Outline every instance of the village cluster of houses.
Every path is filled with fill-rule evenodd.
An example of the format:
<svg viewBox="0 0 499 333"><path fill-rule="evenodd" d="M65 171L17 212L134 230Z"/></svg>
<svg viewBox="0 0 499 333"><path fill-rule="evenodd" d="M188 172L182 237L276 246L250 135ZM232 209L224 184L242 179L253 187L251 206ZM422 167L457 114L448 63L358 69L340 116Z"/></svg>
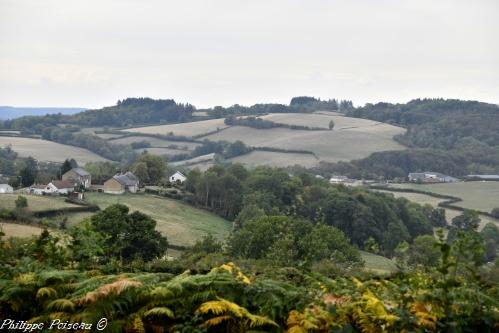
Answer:
<svg viewBox="0 0 499 333"><path fill-rule="evenodd" d="M76 198L83 199L83 190L88 191L95 191L113 194L136 193L139 189L139 180L132 172L118 173L106 181L101 185L93 185L90 173L82 168L73 168L62 175L61 180L54 180L46 184L34 184L25 190L30 194L39 195L67 195ZM187 177L179 171L169 177L170 183L184 183ZM14 189L9 184L0 184L0 193L13 193Z"/></svg>

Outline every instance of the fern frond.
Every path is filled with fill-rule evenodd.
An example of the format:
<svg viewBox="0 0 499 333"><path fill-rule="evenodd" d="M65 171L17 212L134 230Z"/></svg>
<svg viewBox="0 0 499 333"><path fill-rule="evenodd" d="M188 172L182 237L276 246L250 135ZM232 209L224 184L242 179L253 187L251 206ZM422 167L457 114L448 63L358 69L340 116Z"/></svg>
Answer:
<svg viewBox="0 0 499 333"><path fill-rule="evenodd" d="M219 316L208 320L204 322L203 326L209 327L216 326L220 324L225 321L232 320L234 319L231 316L227 315L222 315L224 316Z"/></svg>
<svg viewBox="0 0 499 333"><path fill-rule="evenodd" d="M49 298L53 298L57 297L57 292L55 289L48 287L45 287L41 288L37 291L36 298L41 298L45 297Z"/></svg>
<svg viewBox="0 0 499 333"><path fill-rule="evenodd" d="M175 318L174 313L172 310L166 307L155 307L145 312L144 315L145 317L150 316L165 316L169 318Z"/></svg>
<svg viewBox="0 0 499 333"><path fill-rule="evenodd" d="M71 300L65 299L57 299L47 304L46 309L52 311L58 311L71 312L75 309L75 305Z"/></svg>
<svg viewBox="0 0 499 333"><path fill-rule="evenodd" d="M94 303L98 300L106 297L110 295L118 296L126 290L128 289L135 288L142 286L141 282L136 281L124 278L111 283L103 285L96 290L88 293L81 299L80 303Z"/></svg>

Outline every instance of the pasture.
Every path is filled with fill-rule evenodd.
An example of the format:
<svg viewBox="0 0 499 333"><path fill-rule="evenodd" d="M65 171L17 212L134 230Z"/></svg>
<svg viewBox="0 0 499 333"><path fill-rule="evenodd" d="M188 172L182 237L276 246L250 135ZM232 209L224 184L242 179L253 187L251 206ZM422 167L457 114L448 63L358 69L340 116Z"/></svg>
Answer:
<svg viewBox="0 0 499 333"><path fill-rule="evenodd" d="M32 157L39 161L48 162L62 162L68 158L74 158L81 166L89 162L106 161L106 159L88 150L82 148L61 144L46 140L21 137L4 137L0 136L0 147L4 147L10 145L15 152L17 152L20 157Z"/></svg>
<svg viewBox="0 0 499 333"><path fill-rule="evenodd" d="M232 223L223 219L212 213L192 207L179 201L152 195L137 194L114 195L99 193L87 193L87 200L92 203L96 204L103 209L113 204L118 203L126 205L133 211L140 211L154 218L157 222L157 230L167 236L170 244L187 246L193 244L205 235L210 234L220 239L225 238L229 233L232 227Z"/></svg>
<svg viewBox="0 0 499 333"><path fill-rule="evenodd" d="M437 205L447 199L436 198L428 195L416 193L406 192L399 192L383 191L379 191L381 192L393 194L392 195L397 198L402 197L422 205L428 204L435 208L439 206ZM458 210L448 208L444 208L445 210L446 219L448 224L451 224L453 218L461 214L462 213ZM481 223L480 221L479 230L481 230L489 222L495 223L499 228L499 221L492 218L484 215L480 215ZM458 206L458 203L453 204Z"/></svg>
<svg viewBox="0 0 499 333"><path fill-rule="evenodd" d="M395 184L394 187L403 188L409 188L424 191L453 196L461 198L463 201L455 203L457 206L489 212L494 208L499 206L499 182L479 182L465 182L449 183L427 184Z"/></svg>
<svg viewBox="0 0 499 333"><path fill-rule="evenodd" d="M233 142L238 140L242 141L247 145L255 147L271 147L284 149L305 150L313 152L318 156L320 160L329 162L346 161L363 158L368 156L374 152L390 150L402 150L406 148L393 140L393 136L404 132L404 129L386 124L330 131L293 130L285 128L262 129L240 126L233 126L217 133L205 137L206 139L214 141L226 141Z"/></svg>
<svg viewBox="0 0 499 333"><path fill-rule="evenodd" d="M319 162L312 154L290 153L275 152L261 151L253 151L249 153L229 159L230 162L237 163L241 163L250 168L253 168L260 165L279 167L285 167L299 165L308 168L317 166Z"/></svg>
<svg viewBox="0 0 499 333"><path fill-rule="evenodd" d="M222 129L227 127L224 122L224 117L219 119L212 119L208 120L184 123L173 124L167 125L147 126L143 127L129 128L123 131L136 133L155 134L165 135L169 133L173 133L174 135L181 136L191 137L208 133L215 131L218 129Z"/></svg>

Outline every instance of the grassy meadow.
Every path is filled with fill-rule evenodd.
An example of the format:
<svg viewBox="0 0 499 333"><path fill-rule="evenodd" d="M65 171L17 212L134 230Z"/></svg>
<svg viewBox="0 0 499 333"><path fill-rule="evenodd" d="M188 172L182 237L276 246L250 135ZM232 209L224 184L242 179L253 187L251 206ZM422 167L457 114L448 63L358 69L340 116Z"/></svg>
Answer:
<svg viewBox="0 0 499 333"><path fill-rule="evenodd" d="M74 158L79 164L83 165L88 162L106 161L106 159L88 150L72 146L61 144L46 140L21 137L4 137L0 136L0 147L5 147L10 145L15 152L21 157L32 157L39 161L50 162L62 162L68 158Z"/></svg>
<svg viewBox="0 0 499 333"><path fill-rule="evenodd" d="M232 228L231 222L225 220L209 212L190 206L179 201L152 195L137 194L114 195L99 193L87 193L87 200L92 203L96 204L103 209L113 204L118 203L126 205L133 211L138 210L154 218L157 222L157 230L168 237L169 244L188 246L194 243L205 235L210 233L214 236L221 239L226 237Z"/></svg>
<svg viewBox="0 0 499 333"><path fill-rule="evenodd" d="M428 195L416 193L406 192L399 192L383 191L379 192L389 193L393 194L396 198L403 197L409 200L417 203L422 205L429 204L434 207L438 207L438 204L446 200L445 199L437 198ZM462 213L458 210L448 208L444 208L445 210L447 223L451 223L453 218L461 214ZM499 221L490 217L484 215L480 215L481 222L479 226L480 231L487 223L491 222L495 224L499 227ZM448 195L453 195L452 193ZM456 203L453 205L457 205Z"/></svg>
<svg viewBox="0 0 499 333"><path fill-rule="evenodd" d="M365 268L371 271L379 273L388 273L396 271L396 266L394 261L382 256L367 252L363 251L360 251L361 256L365 263Z"/></svg>
<svg viewBox="0 0 499 333"><path fill-rule="evenodd" d="M66 203L64 197L52 196L23 195L28 199L28 209L31 211L40 211L52 209L59 209L69 207L76 207L78 206L70 203ZM0 209L11 209L15 208L15 201L19 194L0 194Z"/></svg>
<svg viewBox="0 0 499 333"><path fill-rule="evenodd" d="M399 188L407 188L425 191L458 197L462 199L463 201L455 203L457 206L489 212L494 208L499 206L499 182L479 182L465 182L449 183L427 184L397 184L392 186Z"/></svg>

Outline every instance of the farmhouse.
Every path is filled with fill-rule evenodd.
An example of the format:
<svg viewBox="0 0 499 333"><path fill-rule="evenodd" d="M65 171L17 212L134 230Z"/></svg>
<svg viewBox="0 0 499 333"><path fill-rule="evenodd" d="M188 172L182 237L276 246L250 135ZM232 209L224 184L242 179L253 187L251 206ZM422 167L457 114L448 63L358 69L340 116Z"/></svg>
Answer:
<svg viewBox="0 0 499 333"><path fill-rule="evenodd" d="M104 193L117 194L122 194L126 192L135 193L139 190L139 182L137 178L134 174L130 172L126 172L125 174L118 174L114 176L110 179L105 182L103 189Z"/></svg>
<svg viewBox="0 0 499 333"><path fill-rule="evenodd" d="M62 175L62 180L71 182L79 186L82 186L86 189L90 188L91 184L91 176L87 171L82 168L73 168L67 172Z"/></svg>
<svg viewBox="0 0 499 333"><path fill-rule="evenodd" d="M410 182L425 183L444 183L455 182L459 181L459 179L436 172L432 172L426 171L428 172L416 173L409 173L408 178Z"/></svg>
<svg viewBox="0 0 499 333"><path fill-rule="evenodd" d="M0 194L3 193L13 193L13 189L12 186L11 186L7 184L0 184Z"/></svg>
<svg viewBox="0 0 499 333"><path fill-rule="evenodd" d="M171 177L170 175L169 181L173 183L183 183L187 178L186 176L179 171L176 171Z"/></svg>
<svg viewBox="0 0 499 333"><path fill-rule="evenodd" d="M75 186L75 184L71 182L63 180L55 180L51 182L45 187L44 193L59 194L68 194L68 193L73 191Z"/></svg>

